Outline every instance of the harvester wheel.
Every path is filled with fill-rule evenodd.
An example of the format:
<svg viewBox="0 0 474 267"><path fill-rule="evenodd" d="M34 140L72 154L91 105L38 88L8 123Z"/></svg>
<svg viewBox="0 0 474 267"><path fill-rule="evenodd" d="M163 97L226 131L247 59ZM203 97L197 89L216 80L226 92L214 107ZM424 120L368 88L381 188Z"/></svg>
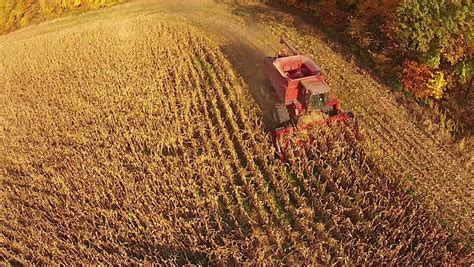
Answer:
<svg viewBox="0 0 474 267"><path fill-rule="evenodd" d="M284 126L286 124L290 121L290 117L287 109L285 105L283 104L276 104L273 113L273 118L278 127L280 126Z"/></svg>

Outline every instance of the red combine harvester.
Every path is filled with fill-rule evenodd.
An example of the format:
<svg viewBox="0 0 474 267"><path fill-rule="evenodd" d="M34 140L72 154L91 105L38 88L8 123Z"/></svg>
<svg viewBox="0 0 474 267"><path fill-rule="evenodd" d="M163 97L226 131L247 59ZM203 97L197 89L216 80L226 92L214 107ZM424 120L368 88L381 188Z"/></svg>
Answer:
<svg viewBox="0 0 474 267"><path fill-rule="evenodd" d="M312 59L305 55L301 55L299 51L290 44L286 38L282 36L280 42L285 45L294 55L282 55L280 54L276 57L266 57L264 60L264 66L266 75L269 79L277 95L278 99L277 103L273 112L273 118L277 125L274 134L274 144L277 153L282 160L286 160L280 141L281 137L292 133L310 128L335 122L342 122L354 117L352 112L342 112L340 108L340 101L334 96L330 95L331 89L326 82L320 68ZM287 145L283 143L283 148Z"/></svg>

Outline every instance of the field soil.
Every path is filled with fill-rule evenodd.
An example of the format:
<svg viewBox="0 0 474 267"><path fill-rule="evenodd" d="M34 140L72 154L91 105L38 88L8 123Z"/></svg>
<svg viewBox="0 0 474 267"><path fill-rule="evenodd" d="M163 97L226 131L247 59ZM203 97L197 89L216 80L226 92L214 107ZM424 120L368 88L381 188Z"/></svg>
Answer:
<svg viewBox="0 0 474 267"><path fill-rule="evenodd" d="M359 263L386 264L469 263L472 259L474 203L474 170L452 151L425 132L389 90L332 48L322 33L291 15L259 5L222 4L211 1L136 1L36 25L0 37L0 170L1 192L0 255L8 262L41 264L82 262L137 263L156 261L167 263L269 262L274 263L342 264ZM314 134L314 147L305 147L303 152L290 150L292 156L308 156L296 164L284 164L274 157L269 134L273 127L271 112L276 98L263 72L263 57L278 53L280 34L285 34L303 52L314 58L322 67L329 83L339 96L344 109L354 111L365 140L357 142L350 133L337 128L319 129Z"/></svg>

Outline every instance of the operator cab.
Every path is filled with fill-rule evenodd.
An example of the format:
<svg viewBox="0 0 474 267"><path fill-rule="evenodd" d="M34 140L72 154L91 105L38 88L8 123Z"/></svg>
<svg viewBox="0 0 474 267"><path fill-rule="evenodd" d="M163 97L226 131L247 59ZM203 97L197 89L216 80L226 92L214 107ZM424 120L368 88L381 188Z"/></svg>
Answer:
<svg viewBox="0 0 474 267"><path fill-rule="evenodd" d="M321 110L325 112L327 108L326 104L329 97L330 88L324 81L316 80L317 81L311 80L305 80L300 83L307 92L307 111Z"/></svg>
<svg viewBox="0 0 474 267"><path fill-rule="evenodd" d="M328 93L323 93L317 94L310 94L309 96L309 100L307 110L310 111L315 110L322 109L326 107L326 102L328 98Z"/></svg>

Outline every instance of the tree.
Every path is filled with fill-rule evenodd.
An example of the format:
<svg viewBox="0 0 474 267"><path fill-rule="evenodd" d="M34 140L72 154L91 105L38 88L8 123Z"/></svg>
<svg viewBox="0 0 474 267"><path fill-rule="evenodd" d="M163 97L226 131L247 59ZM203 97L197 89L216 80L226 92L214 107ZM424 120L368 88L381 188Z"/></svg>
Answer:
<svg viewBox="0 0 474 267"><path fill-rule="evenodd" d="M472 71L469 71L469 62L471 62L474 51L474 30L473 16L474 12L474 4L468 0L404 0L397 10L398 23L397 28L398 41L405 51L405 57L421 62L436 71L430 83L432 94L437 99L441 98L447 83L446 80L452 80L458 83L462 83L472 79ZM470 74L470 78L465 76Z"/></svg>

